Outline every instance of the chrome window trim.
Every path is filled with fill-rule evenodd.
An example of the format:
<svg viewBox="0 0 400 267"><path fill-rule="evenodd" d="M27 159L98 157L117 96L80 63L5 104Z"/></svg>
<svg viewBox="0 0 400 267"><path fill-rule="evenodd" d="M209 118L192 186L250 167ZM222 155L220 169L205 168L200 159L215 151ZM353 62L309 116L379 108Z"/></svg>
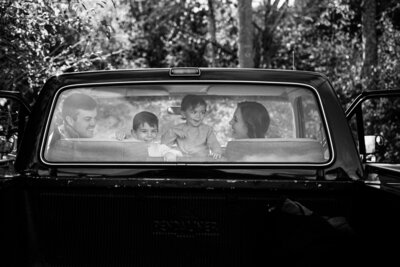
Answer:
<svg viewBox="0 0 400 267"><path fill-rule="evenodd" d="M39 158L42 163L48 166L68 166L72 167L77 166L122 166L130 166L134 167L141 166L165 167L180 166L196 166L219 167L287 167L296 167L300 166L305 167L328 167L335 161L336 157L335 151L332 143L331 130L329 127L326 116L318 90L309 84L288 82L253 81L251 80L236 80L232 81L228 80L158 80L156 81L109 82L95 83L91 83L77 84L60 87L53 98L50 110L50 115L46 120L46 124L43 138L41 138L41 146L39 152ZM329 143L330 159L329 161L321 163L257 163L240 163L234 162L222 164L223 163L205 162L178 162L174 163L170 162L139 162L141 163L123 162L115 163L101 162L97 163L93 162L82 163L78 162L70 162L66 163L60 162L55 163L47 161L44 157L45 147L48 140L48 133L55 108L56 102L63 91L74 88L81 88L97 86L122 85L149 84L156 84L159 83L168 84L185 83L222 83L254 84L261 85L282 85L306 87L312 90L316 97L326 130Z"/></svg>

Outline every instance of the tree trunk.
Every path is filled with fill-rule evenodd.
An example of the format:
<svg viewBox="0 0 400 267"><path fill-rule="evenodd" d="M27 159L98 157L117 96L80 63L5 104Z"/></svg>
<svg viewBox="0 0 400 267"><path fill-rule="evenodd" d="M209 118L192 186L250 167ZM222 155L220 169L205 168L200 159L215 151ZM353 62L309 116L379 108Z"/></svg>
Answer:
<svg viewBox="0 0 400 267"><path fill-rule="evenodd" d="M213 67L217 66L216 57L216 46L215 48L216 40L216 25L214 7L214 0L208 0L208 6L209 10L208 17L208 29L210 36L210 40L211 42L209 46L211 59L211 66Z"/></svg>
<svg viewBox="0 0 400 267"><path fill-rule="evenodd" d="M252 13L252 0L238 0L238 10L239 38L238 53L239 63L239 67L244 68L250 68L254 67L253 52L253 36Z"/></svg>
<svg viewBox="0 0 400 267"><path fill-rule="evenodd" d="M376 68L378 63L377 46L376 19L376 4L375 0L364 0L362 7L362 34L363 56L363 64L361 74L363 89L371 90L376 89L376 83L377 77Z"/></svg>

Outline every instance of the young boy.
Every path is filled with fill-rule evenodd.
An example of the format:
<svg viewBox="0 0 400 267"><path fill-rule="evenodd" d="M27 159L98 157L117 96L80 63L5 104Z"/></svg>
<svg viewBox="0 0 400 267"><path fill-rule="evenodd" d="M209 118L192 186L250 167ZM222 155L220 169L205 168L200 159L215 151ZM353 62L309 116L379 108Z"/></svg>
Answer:
<svg viewBox="0 0 400 267"><path fill-rule="evenodd" d="M221 158L222 150L213 130L210 126L204 124L203 122L206 112L207 105L203 98L197 95L187 95L182 99L181 106L181 114L186 119L186 123L179 124L173 127L164 133L161 138L161 143L169 146L177 144L178 148L186 155L204 157L210 155L215 159Z"/></svg>
<svg viewBox="0 0 400 267"><path fill-rule="evenodd" d="M128 139L134 139L140 142L145 142L149 143L148 152L150 157L163 157L165 161L176 161L176 157L181 157L183 156L181 152L173 149L165 145L161 144L155 142L158 134L158 119L156 115L150 112L144 111L140 112L134 116L132 128L131 135L126 136L124 132L117 132L115 137L119 140Z"/></svg>

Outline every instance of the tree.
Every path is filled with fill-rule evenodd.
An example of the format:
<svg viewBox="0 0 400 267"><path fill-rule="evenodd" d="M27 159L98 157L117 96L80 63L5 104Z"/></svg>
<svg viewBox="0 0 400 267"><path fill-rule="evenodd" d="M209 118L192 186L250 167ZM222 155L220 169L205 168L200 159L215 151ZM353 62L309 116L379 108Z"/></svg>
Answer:
<svg viewBox="0 0 400 267"><path fill-rule="evenodd" d="M215 45L217 41L216 36L216 22L214 6L214 1L212 0L208 0L208 26L210 38L210 42L211 42L209 45L211 61L211 66L214 67L217 65L216 58L216 53L217 53Z"/></svg>
<svg viewBox="0 0 400 267"><path fill-rule="evenodd" d="M364 0L362 7L362 28L363 60L363 64L362 68L361 77L363 80L363 88L371 90L376 89L377 77L378 51L377 39L376 20L376 4L375 0Z"/></svg>
<svg viewBox="0 0 400 267"><path fill-rule="evenodd" d="M279 6L280 1L274 1L272 4L271 1L264 1L262 5L259 6L255 13L256 17L253 24L256 29L254 37L254 48L255 52L254 61L254 67L272 68L272 59L275 54L282 44L279 41L276 37L276 33L277 29L282 23L285 18L286 13L288 6L288 0L285 0L281 6Z"/></svg>
<svg viewBox="0 0 400 267"><path fill-rule="evenodd" d="M238 46L238 50L239 66L243 68L250 68L254 67L254 62L253 57L254 53L253 48L253 28L252 19L253 15L252 6L252 0L238 0L238 19L239 29Z"/></svg>

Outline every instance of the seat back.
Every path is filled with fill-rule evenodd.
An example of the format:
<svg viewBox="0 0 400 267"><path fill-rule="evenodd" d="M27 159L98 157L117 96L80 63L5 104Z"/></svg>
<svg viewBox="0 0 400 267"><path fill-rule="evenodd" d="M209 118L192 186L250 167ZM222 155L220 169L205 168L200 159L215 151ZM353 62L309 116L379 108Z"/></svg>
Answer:
<svg viewBox="0 0 400 267"><path fill-rule="evenodd" d="M294 139L272 138L270 139L245 139L235 140L228 142L225 155L228 161L247 162L278 162L287 163L285 162L318 163L325 162L323 150L319 141L312 139L308 139L304 138L300 139Z"/></svg>
<svg viewBox="0 0 400 267"><path fill-rule="evenodd" d="M148 157L148 144L143 142L133 141L127 140L123 141L109 140L81 139L67 139L63 140L58 140L52 148L51 146L48 153L45 158L50 161L86 162L90 161L91 162L99 161L104 162L118 162L141 161L146 161Z"/></svg>

